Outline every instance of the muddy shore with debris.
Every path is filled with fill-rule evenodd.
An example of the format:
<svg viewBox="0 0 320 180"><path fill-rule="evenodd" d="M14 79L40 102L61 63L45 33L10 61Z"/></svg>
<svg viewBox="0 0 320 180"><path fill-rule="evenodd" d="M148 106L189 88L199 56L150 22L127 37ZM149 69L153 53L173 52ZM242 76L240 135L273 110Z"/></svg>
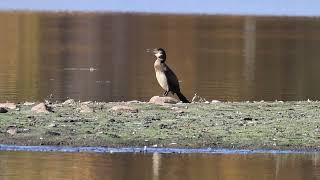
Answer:
<svg viewBox="0 0 320 180"><path fill-rule="evenodd" d="M131 147L143 146L158 147L170 147L193 148L203 147L259 149L320 150L320 102L308 101L292 102L214 102L183 104L184 103L159 105L150 103L134 101L128 102L76 102L71 99L63 103L43 104L35 103L13 104L8 103L2 104L3 108L0 108L0 144L33 145L84 146Z"/></svg>

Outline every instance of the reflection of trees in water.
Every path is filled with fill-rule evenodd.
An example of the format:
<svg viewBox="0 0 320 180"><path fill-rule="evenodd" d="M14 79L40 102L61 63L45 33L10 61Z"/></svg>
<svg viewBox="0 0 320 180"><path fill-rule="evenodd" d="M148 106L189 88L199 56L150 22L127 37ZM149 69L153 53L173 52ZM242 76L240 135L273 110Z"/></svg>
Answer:
<svg viewBox="0 0 320 180"><path fill-rule="evenodd" d="M2 12L0 16L0 23L8 25L1 27L0 61L5 65L0 67L1 72L0 79L0 94L12 94L7 98L24 99L41 99L52 93L60 100L68 97L85 100L129 100L133 99L148 100L151 96L160 94L161 90L155 79L153 69L153 57L145 52L145 48L162 47L168 50L168 63L174 70L181 81L181 89L188 97L192 97L195 93L208 99L237 100L253 100L298 99L317 98L319 90L317 68L320 64L318 60L319 52L318 48L320 23L319 19L305 18L236 16L178 15L91 13L16 13ZM64 71L65 68L91 68L97 68L97 71Z"/></svg>
<svg viewBox="0 0 320 180"><path fill-rule="evenodd" d="M38 34L39 30L39 17L37 14L29 13L6 13L2 12L0 15L0 22L2 25L0 31L0 38L1 42L0 47L1 56L0 59L1 65L0 69L1 73L0 78L0 94L6 94L5 98L9 98L17 100L21 100L27 98L39 98L39 89L37 81L39 77L39 45L40 47Z"/></svg>
<svg viewBox="0 0 320 180"><path fill-rule="evenodd" d="M159 180L161 165L161 154L159 153L153 153L152 156L152 161L153 175L152 180Z"/></svg>

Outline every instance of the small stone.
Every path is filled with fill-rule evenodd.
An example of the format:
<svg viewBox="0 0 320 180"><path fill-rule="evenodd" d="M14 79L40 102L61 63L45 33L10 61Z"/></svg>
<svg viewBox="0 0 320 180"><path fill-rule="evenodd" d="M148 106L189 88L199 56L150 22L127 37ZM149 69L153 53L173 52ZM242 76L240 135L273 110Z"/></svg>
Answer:
<svg viewBox="0 0 320 180"><path fill-rule="evenodd" d="M61 104L66 105L70 105L75 104L75 101L73 99L69 99L65 101Z"/></svg>
<svg viewBox="0 0 320 180"><path fill-rule="evenodd" d="M31 129L25 128L24 129L23 128L21 132L24 133L28 133L32 130Z"/></svg>
<svg viewBox="0 0 320 180"><path fill-rule="evenodd" d="M220 103L220 101L218 100L212 100L211 102L212 104L216 103Z"/></svg>
<svg viewBox="0 0 320 180"><path fill-rule="evenodd" d="M6 108L0 107L0 113L7 113L8 111Z"/></svg>
<svg viewBox="0 0 320 180"><path fill-rule="evenodd" d="M92 104L92 101L84 101L86 102L82 102L81 104L88 105L88 104Z"/></svg>
<svg viewBox="0 0 320 180"><path fill-rule="evenodd" d="M15 135L17 132L17 127L15 126L11 126L7 127L7 128L6 132L11 135Z"/></svg>
<svg viewBox="0 0 320 180"><path fill-rule="evenodd" d="M250 117L246 117L242 119L246 121L251 121L253 119Z"/></svg>
<svg viewBox="0 0 320 180"><path fill-rule="evenodd" d="M93 109L86 105L80 105L82 106L78 109L80 109L80 113L92 113L93 111Z"/></svg>
<svg viewBox="0 0 320 180"><path fill-rule="evenodd" d="M57 127L57 124L53 123L52 123L47 126L51 128L53 127Z"/></svg>
<svg viewBox="0 0 320 180"><path fill-rule="evenodd" d="M117 105L115 106L114 106L110 109L113 111L123 111L127 112L136 113L138 112L138 109L133 107L121 105Z"/></svg>
<svg viewBox="0 0 320 180"><path fill-rule="evenodd" d="M168 96L163 97L157 96L153 96L149 101L149 103L157 104L162 105L167 104L165 103L171 104L175 104L179 102L178 100L172 97Z"/></svg>
<svg viewBox="0 0 320 180"><path fill-rule="evenodd" d="M131 100L133 101L128 101L127 104L138 103L140 103L140 101L136 100Z"/></svg>
<svg viewBox="0 0 320 180"><path fill-rule="evenodd" d="M54 136L60 136L61 134L62 133L52 131L48 131L44 134Z"/></svg>
<svg viewBox="0 0 320 180"><path fill-rule="evenodd" d="M52 111L50 107L49 107L43 103L41 103L31 108L31 112L32 111L36 113L48 113Z"/></svg>
<svg viewBox="0 0 320 180"><path fill-rule="evenodd" d="M183 110L179 110L177 111L176 112L176 113L181 114L185 113L184 112Z"/></svg>
<svg viewBox="0 0 320 180"><path fill-rule="evenodd" d="M0 107L10 109L16 109L16 105L14 103L10 103L9 102L5 103L0 103Z"/></svg>
<svg viewBox="0 0 320 180"><path fill-rule="evenodd" d="M33 102L26 102L22 105L29 106L36 104Z"/></svg>

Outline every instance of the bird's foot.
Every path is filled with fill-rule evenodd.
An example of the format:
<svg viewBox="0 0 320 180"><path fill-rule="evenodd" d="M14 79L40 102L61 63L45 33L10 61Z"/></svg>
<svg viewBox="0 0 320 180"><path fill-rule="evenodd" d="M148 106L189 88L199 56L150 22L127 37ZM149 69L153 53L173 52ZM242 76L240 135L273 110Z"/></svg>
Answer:
<svg viewBox="0 0 320 180"><path fill-rule="evenodd" d="M170 91L165 91L163 94L163 96L167 96L169 92Z"/></svg>

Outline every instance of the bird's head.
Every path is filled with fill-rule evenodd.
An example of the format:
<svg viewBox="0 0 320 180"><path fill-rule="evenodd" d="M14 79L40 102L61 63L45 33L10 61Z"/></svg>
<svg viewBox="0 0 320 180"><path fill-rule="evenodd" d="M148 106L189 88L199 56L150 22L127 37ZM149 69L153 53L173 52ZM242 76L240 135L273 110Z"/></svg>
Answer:
<svg viewBox="0 0 320 180"><path fill-rule="evenodd" d="M157 48L153 50L154 55L158 58L157 59L161 60L161 62L164 62L166 59L166 54L164 49L160 48Z"/></svg>

